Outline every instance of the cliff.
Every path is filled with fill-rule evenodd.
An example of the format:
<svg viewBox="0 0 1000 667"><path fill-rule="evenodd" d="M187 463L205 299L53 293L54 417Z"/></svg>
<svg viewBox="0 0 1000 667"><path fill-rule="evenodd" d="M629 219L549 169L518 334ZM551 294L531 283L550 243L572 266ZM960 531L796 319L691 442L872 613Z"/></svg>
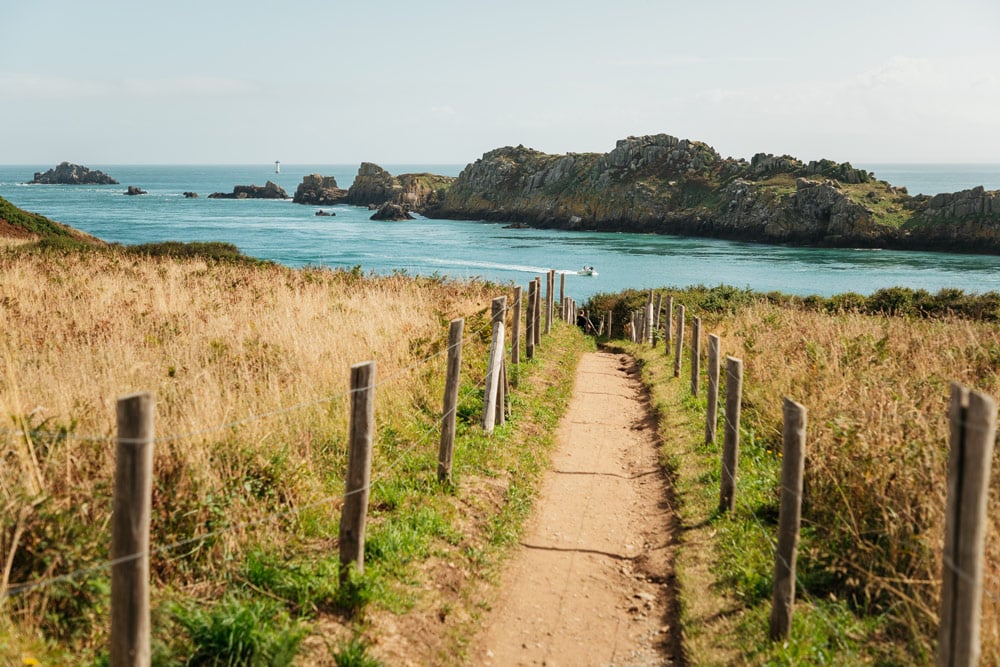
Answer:
<svg viewBox="0 0 1000 667"><path fill-rule="evenodd" d="M1000 253L1000 193L975 190L933 197L910 197L905 190L875 179L871 173L829 160L803 162L793 157L759 153L749 161L724 157L705 143L662 134L622 139L611 152L552 155L521 146L495 149L465 168L453 184L422 210L429 217L528 222L538 227L709 236L767 242L811 245L940 249Z"/></svg>
<svg viewBox="0 0 1000 667"><path fill-rule="evenodd" d="M83 166L69 163L64 161L56 167L45 172L35 172L33 180L28 183L35 184L54 184L77 185L87 184L110 185L120 184L117 180L100 171L92 170Z"/></svg>

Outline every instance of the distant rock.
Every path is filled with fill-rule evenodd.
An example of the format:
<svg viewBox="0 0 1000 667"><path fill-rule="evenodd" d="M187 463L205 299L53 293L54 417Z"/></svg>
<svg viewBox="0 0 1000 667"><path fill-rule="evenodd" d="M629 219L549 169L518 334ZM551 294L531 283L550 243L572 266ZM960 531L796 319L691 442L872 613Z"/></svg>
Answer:
<svg viewBox="0 0 1000 667"><path fill-rule="evenodd" d="M504 229L526 229L530 228L530 225L520 222L516 222L511 224L503 226Z"/></svg>
<svg viewBox="0 0 1000 667"><path fill-rule="evenodd" d="M391 221L397 221L414 219L403 206L399 204L391 202L386 202L380 206L378 210L371 216L370 220Z"/></svg>
<svg viewBox="0 0 1000 667"><path fill-rule="evenodd" d="M348 191L339 187L334 176L323 176L319 174L312 174L304 177L302 182L298 186L293 197L293 203L309 205L331 205L343 202L348 198Z"/></svg>
<svg viewBox="0 0 1000 667"><path fill-rule="evenodd" d="M30 184L54 184L77 185L89 184L106 185L116 185L120 182L100 171L90 170L89 168L64 161L56 167L45 172L36 172Z"/></svg>
<svg viewBox="0 0 1000 667"><path fill-rule="evenodd" d="M198 198L198 192L187 191L183 193L183 194L185 198Z"/></svg>
<svg viewBox="0 0 1000 667"><path fill-rule="evenodd" d="M137 186L132 186L130 185L124 193L126 195L131 196L140 195L144 195L148 192Z"/></svg>
<svg viewBox="0 0 1000 667"><path fill-rule="evenodd" d="M371 211L387 202L397 203L409 210L422 211L439 203L443 195L455 180L454 177L425 173L411 173L394 176L384 169L374 163L362 162L354 181L349 190L345 203L361 206L368 206Z"/></svg>
<svg viewBox="0 0 1000 667"><path fill-rule="evenodd" d="M218 192L210 194L207 198L224 199L287 199L289 198L285 190L271 181L267 181L265 186L249 185L236 185L232 193L226 193Z"/></svg>
<svg viewBox="0 0 1000 667"><path fill-rule="evenodd" d="M316 211L314 215L321 217L331 217L336 216L336 213L332 211L328 211L321 209Z"/></svg>

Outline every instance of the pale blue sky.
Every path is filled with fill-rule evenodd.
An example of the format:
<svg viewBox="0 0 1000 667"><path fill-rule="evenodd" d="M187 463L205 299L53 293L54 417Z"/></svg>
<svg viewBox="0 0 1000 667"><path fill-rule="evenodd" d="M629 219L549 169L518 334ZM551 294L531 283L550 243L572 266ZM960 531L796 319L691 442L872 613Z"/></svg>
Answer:
<svg viewBox="0 0 1000 667"><path fill-rule="evenodd" d="M662 132L707 142L727 156L746 157L761 152L860 162L1000 162L1000 4L996 0L791 2L606 0L526 1L319 2L306 0L166 2L4 0L0 15L0 163L53 164L64 159L81 163L348 163L366 160L387 163L466 163L497 146L522 144L550 152L608 151L624 136Z"/></svg>

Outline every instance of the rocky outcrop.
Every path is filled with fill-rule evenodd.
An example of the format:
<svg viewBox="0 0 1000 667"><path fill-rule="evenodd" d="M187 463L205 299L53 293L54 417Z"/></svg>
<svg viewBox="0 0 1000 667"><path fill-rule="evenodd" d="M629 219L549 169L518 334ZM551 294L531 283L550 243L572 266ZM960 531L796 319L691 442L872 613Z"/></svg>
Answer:
<svg viewBox="0 0 1000 667"><path fill-rule="evenodd" d="M198 195L199 196L197 192L190 191L186 191L182 193L185 198L198 198Z"/></svg>
<svg viewBox="0 0 1000 667"><path fill-rule="evenodd" d="M550 155L523 146L496 148L465 168L454 183L421 212L432 217L528 223L533 226L569 229L712 236L774 243L963 250L978 252L1000 252L1000 193L978 189L933 197L910 197L905 190L875 179L870 172L830 160L803 162L789 155L756 154L750 161L723 157L705 143L660 134L619 140L611 152Z"/></svg>
<svg viewBox="0 0 1000 667"><path fill-rule="evenodd" d="M30 184L53 184L76 185L90 184L103 185L116 185L120 182L100 171L88 169L89 168L64 161L56 167L45 172L36 172Z"/></svg>
<svg viewBox="0 0 1000 667"><path fill-rule="evenodd" d="M319 174L312 174L304 177L302 182L298 186L293 196L293 202L308 205L330 205L345 202L349 191L339 187L334 176L323 176Z"/></svg>
<svg viewBox="0 0 1000 667"><path fill-rule="evenodd" d="M405 207L400 204L393 202L384 202L370 218L371 220L384 221L396 221L409 220L413 219Z"/></svg>
<svg viewBox="0 0 1000 667"><path fill-rule="evenodd" d="M148 192L137 186L131 186L131 184L123 194L130 196L144 195Z"/></svg>
<svg viewBox="0 0 1000 667"><path fill-rule="evenodd" d="M218 192L210 194L207 198L220 199L289 199L285 190L276 184L269 180L264 186L250 185L236 185L232 193L226 193Z"/></svg>
<svg viewBox="0 0 1000 667"><path fill-rule="evenodd" d="M376 164L364 162L360 166L354 181L349 190L346 203L362 206L380 206L387 202L393 202L410 210L419 212L438 204L447 190L456 178L426 173L410 173L394 176Z"/></svg>

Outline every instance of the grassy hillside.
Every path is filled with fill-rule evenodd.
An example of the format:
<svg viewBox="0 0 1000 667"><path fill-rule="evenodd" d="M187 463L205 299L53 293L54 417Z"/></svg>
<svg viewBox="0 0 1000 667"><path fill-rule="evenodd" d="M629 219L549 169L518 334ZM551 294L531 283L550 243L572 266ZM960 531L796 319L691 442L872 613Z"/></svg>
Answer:
<svg viewBox="0 0 1000 667"><path fill-rule="evenodd" d="M43 216L25 211L15 206L5 199L0 198L0 239L11 239L27 241L50 240L70 245L79 244L100 244L99 240L85 233L49 219Z"/></svg>

